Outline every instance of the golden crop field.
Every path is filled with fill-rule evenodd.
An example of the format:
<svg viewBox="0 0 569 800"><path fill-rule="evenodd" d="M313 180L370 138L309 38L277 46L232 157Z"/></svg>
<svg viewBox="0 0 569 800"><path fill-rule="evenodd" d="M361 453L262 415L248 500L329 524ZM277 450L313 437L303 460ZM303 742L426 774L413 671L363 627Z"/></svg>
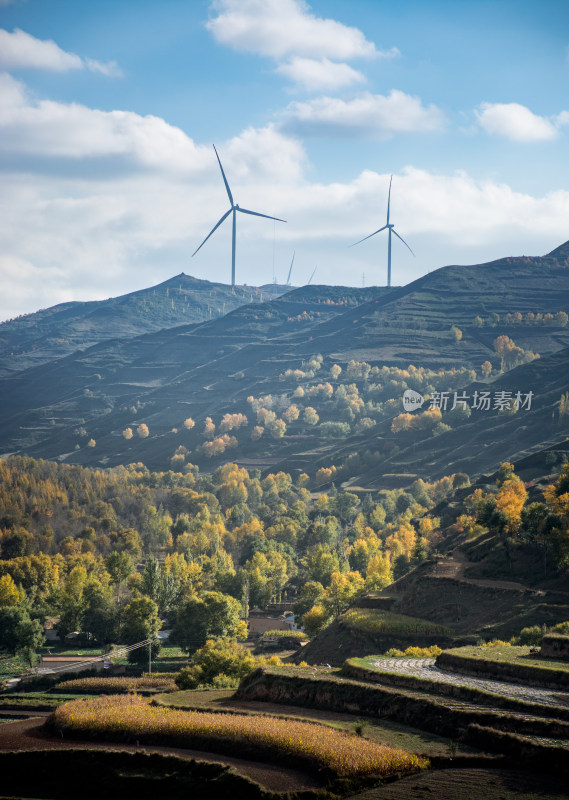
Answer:
<svg viewBox="0 0 569 800"><path fill-rule="evenodd" d="M300 721L279 719L261 715L251 716L194 711L181 711L150 705L150 701L135 695L128 695L71 701L59 707L54 714L56 727L67 731L116 738L152 736L166 740L187 737L187 746L195 746L197 740L207 740L208 746L215 747L216 742L231 742L237 752L245 746L256 746L283 756L302 760L330 770L339 777L371 775L385 775L424 768L428 765L425 760L401 750L385 746L320 725Z"/></svg>
<svg viewBox="0 0 569 800"><path fill-rule="evenodd" d="M75 679L61 682L57 686L57 691L83 692L88 693L92 692L127 693L146 690L169 691L178 689L172 677L154 676L144 677L95 677Z"/></svg>

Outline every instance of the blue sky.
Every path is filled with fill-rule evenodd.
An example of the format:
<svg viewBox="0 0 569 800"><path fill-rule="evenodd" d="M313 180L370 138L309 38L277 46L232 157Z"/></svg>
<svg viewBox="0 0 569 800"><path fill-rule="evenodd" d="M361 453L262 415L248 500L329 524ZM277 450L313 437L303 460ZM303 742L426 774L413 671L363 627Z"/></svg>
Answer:
<svg viewBox="0 0 569 800"><path fill-rule="evenodd" d="M385 284L387 239L381 234L353 249L348 245L384 225L389 177L393 173L392 222L416 253L415 258L396 240L393 250L393 283L402 284L447 263L474 263L507 255L544 254L569 238L569 164L566 156L569 133L569 4L564 0L400 0L396 3L370 0L99 0L95 3L72 0L0 0L0 269L2 277L0 320L65 301L108 297L156 283L182 271L211 280L230 280L230 224L229 219L194 257L190 255L228 207L227 200L211 144L215 141L238 204L288 221L286 225L239 215L236 280L255 285L285 278L293 251L297 251L292 283L302 284L318 266L314 282L356 285Z"/></svg>

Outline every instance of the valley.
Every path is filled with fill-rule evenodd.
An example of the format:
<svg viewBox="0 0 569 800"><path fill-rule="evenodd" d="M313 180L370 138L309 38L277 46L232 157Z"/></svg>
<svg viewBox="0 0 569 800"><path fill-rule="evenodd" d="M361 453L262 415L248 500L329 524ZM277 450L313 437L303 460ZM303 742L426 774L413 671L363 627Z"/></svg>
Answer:
<svg viewBox="0 0 569 800"><path fill-rule="evenodd" d="M27 780L24 796L67 797L85 764L96 763L99 776L85 796L100 796L112 780L145 798L159 775L171 798L192 792L232 791L237 797L373 798L412 796L462 797L475 778L487 797L525 797L543 769L542 797L561 797L568 743L569 541L569 243L540 258L514 257L470 267L445 266L402 288L308 286L279 293L196 281L183 274L152 289L101 303L58 307L0 326L5 347L0 356L0 681L0 764L11 792L24 785L21 776L73 755L77 766L58 787ZM82 664L79 677L65 671L84 658L99 659L104 676ZM410 412L402 404L409 391L420 399ZM70 663L59 673L53 654Z"/></svg>

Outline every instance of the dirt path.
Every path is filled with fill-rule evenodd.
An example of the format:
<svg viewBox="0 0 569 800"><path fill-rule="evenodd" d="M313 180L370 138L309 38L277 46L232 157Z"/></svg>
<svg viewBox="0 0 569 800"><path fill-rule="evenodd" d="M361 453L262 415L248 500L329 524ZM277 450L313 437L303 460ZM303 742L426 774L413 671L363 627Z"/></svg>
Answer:
<svg viewBox="0 0 569 800"><path fill-rule="evenodd" d="M569 708L569 693L562 693L556 690L532 687L444 671L435 666L435 659L407 659L388 658L375 660L374 665L379 668L388 672L394 672L420 678L425 678L443 683L448 683L480 689L507 697L543 705L554 706Z"/></svg>
<svg viewBox="0 0 569 800"><path fill-rule="evenodd" d="M18 751L64 749L120 751L157 753L177 756L188 760L192 759L229 765L242 775L255 781L268 790L275 792L294 792L306 789L321 789L323 784L311 775L301 770L236 758L220 754L188 749L145 745L141 747L134 745L65 739L52 736L42 727L44 718L36 717L27 720L3 723L0 727L0 751Z"/></svg>

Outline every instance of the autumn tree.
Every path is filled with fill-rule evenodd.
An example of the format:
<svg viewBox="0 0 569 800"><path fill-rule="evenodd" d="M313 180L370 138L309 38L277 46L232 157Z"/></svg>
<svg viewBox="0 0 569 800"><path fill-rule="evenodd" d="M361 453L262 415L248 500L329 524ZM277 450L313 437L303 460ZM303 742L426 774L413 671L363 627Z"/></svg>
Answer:
<svg viewBox="0 0 569 800"><path fill-rule="evenodd" d="M307 424L313 426L317 425L319 420L319 416L315 409L311 406L307 406L304 411L303 416L303 421Z"/></svg>
<svg viewBox="0 0 569 800"><path fill-rule="evenodd" d="M481 371L483 378L487 378L490 377L492 370L492 365L490 361L487 360L482 363L481 367Z"/></svg>
<svg viewBox="0 0 569 800"><path fill-rule="evenodd" d="M132 428L128 427L122 431L123 438L128 441L129 440L133 438L133 433Z"/></svg>
<svg viewBox="0 0 569 800"><path fill-rule="evenodd" d="M149 429L147 424L143 423L141 423L137 428L137 435L141 438L147 438L149 435Z"/></svg>

